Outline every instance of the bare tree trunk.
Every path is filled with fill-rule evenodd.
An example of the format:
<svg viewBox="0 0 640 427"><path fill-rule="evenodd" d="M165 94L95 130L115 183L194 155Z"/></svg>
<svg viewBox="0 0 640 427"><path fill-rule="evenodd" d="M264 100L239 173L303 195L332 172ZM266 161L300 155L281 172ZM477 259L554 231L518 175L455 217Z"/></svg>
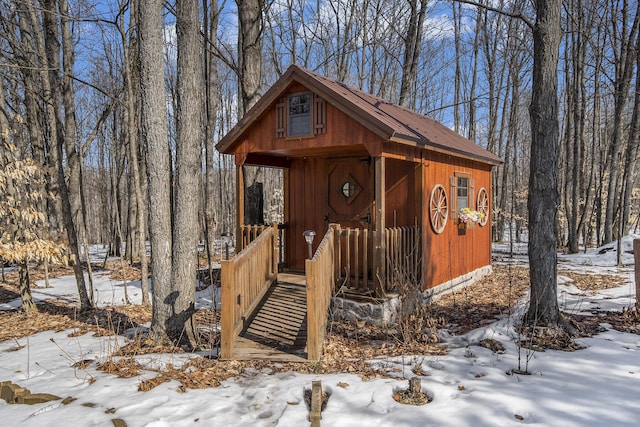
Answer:
<svg viewBox="0 0 640 427"><path fill-rule="evenodd" d="M214 152L212 143L215 139L215 130L217 121L218 103L218 94L217 87L218 83L217 60L212 49L206 49L204 59L205 97L205 105L206 121L203 141L205 157L205 174L203 219L210 285L213 285L212 254L218 221L215 203L214 188L214 163L213 158ZM219 17L218 4L215 0L209 5L209 0L203 0L204 19L204 27L206 31L206 37L205 46L217 44L217 36Z"/></svg>
<svg viewBox="0 0 640 427"><path fill-rule="evenodd" d="M55 172L57 165L57 152L54 148L55 140L50 137L44 138L44 127L53 112L53 105L45 103L44 112L40 113L40 109L35 94L39 92L45 101L51 98L51 85L47 69L47 63L46 50L39 23L33 2L25 3L26 8L18 8L17 12L20 35L24 46L24 53L32 57L30 65L38 71L25 70L25 85L26 93L30 94L25 100L27 116L33 124L30 130L31 140L40 140L37 144L41 149L42 156L47 155L42 164L47 164L50 168L47 174L47 182L48 190L51 195L49 202L49 213L52 218L51 224L53 231L62 238L64 227L61 220L62 216L62 206L59 194L57 173Z"/></svg>
<svg viewBox="0 0 640 427"><path fill-rule="evenodd" d="M37 307L32 297L30 287L30 280L29 275L28 266L26 262L18 263L19 279L19 288L21 299L21 310L25 312L33 312L38 311Z"/></svg>
<svg viewBox="0 0 640 427"><path fill-rule="evenodd" d="M239 84L241 103L241 107L239 110L239 117L241 117L258 101L262 94L261 84L262 62L261 35L263 29L262 20L262 14L264 6L264 0L236 0L239 22L238 46L239 56L238 60L239 64Z"/></svg>
<svg viewBox="0 0 640 427"><path fill-rule="evenodd" d="M350 61L353 32L355 10L356 6L356 0L347 0L347 1L335 3L329 2L335 17L337 33L334 55L336 66L337 81L345 82L349 68ZM343 10L340 9L343 5Z"/></svg>
<svg viewBox="0 0 640 427"><path fill-rule="evenodd" d="M83 215L81 167L82 157L76 143L77 137L74 87L73 85L74 49L70 25L69 6L67 0L58 0L59 4L61 36L62 41L63 75L62 84L64 108L64 138L66 151L67 169L69 173L69 193L74 233L82 235L87 233ZM78 284L79 289L82 294L86 294L86 298L90 302L89 306L93 306L93 292L88 293L84 279L84 275L81 271L82 280ZM76 238L75 248L71 250L76 255L77 263L81 263L80 252L81 239ZM89 283L92 291L91 269L87 245L85 256L88 267ZM84 240L88 239L85 234ZM74 273L76 268L74 263ZM81 295L81 299L85 297Z"/></svg>
<svg viewBox="0 0 640 427"><path fill-rule="evenodd" d="M242 105L239 109L240 118L261 98L262 58L262 52L261 37L263 16L264 0L236 0L238 8L240 32L238 39L239 46L238 50L239 76ZM263 168L252 168L250 173L246 174L245 186L250 187L260 188L263 183ZM256 197L245 202L249 206L258 206L262 193L256 193ZM251 194L245 187L245 195Z"/></svg>
<svg viewBox="0 0 640 427"><path fill-rule="evenodd" d="M200 148L203 139L202 112L204 106L202 102L203 68L200 52L201 45L198 0L178 0L176 6L176 23L178 47L178 72L177 89L178 95L176 157L176 194L174 231L172 280L176 297L173 304L173 315L169 320L168 329L169 335L174 341L191 348L195 342L194 330L191 321L194 313L197 247L199 231L197 209L193 209L193 201L198 199L200 194L201 152Z"/></svg>
<svg viewBox="0 0 640 427"><path fill-rule="evenodd" d="M455 61L454 84L453 117L454 115L454 131L460 133L460 112L462 96L461 93L462 80L461 61L461 44L460 40L461 38L460 34L461 30L461 4L452 0L452 14L454 30L454 41Z"/></svg>
<svg viewBox="0 0 640 427"><path fill-rule="evenodd" d="M170 180L170 162L167 142L168 128L167 123L164 78L162 35L162 0L146 0L139 3L140 76L141 98L141 118L142 136L148 150L147 165L149 188L151 259L151 273L153 284L153 296L151 332L156 342L167 344L171 342L167 321L175 314L174 305L176 297L172 292L172 246Z"/></svg>
<svg viewBox="0 0 640 427"><path fill-rule="evenodd" d="M404 56L402 70L402 77L399 100L400 106L409 107L410 92L417 78L417 64L421 48L423 32L423 26L426 15L426 8L429 0L420 0L420 7L418 10L418 0L408 0L410 7L410 14L408 32L405 39L405 43Z"/></svg>
<svg viewBox="0 0 640 427"><path fill-rule="evenodd" d="M139 165L138 128L136 121L136 95L133 89L133 77L135 65L133 59L136 55L131 53L132 43L127 40L124 24L121 20L118 26L120 32L123 49L124 63L125 97L127 121L126 127L129 152L129 159L130 175L132 179L131 185L134 191L129 196L131 206L136 205L136 214L132 226L137 225L138 249L141 265L141 282L142 304L149 305L148 268L146 241L146 212L142 189L141 177ZM130 28L135 31L137 24L136 14L137 2L133 1L131 6L130 21ZM134 227L131 227L132 231L132 237L137 233L133 233Z"/></svg>
<svg viewBox="0 0 640 427"><path fill-rule="evenodd" d="M473 45L473 67L470 92L470 96L468 114L469 127L468 130L468 137L471 141L476 142L476 89L478 77L479 59L479 46L481 30L481 23L482 11L479 7L476 16L476 23L474 40Z"/></svg>
<svg viewBox="0 0 640 427"><path fill-rule="evenodd" d="M614 222L621 188L617 187L619 183L619 166L620 158L619 154L621 149L623 136L623 121L632 75L636 41L640 24L640 3L637 4L636 16L627 36L626 25L628 14L627 1L624 0L621 16L623 27L622 33L616 40L619 45L619 54L615 66L616 71L615 78L613 138L609 153L610 162L609 173L609 181L607 187L607 197L605 213L604 234L603 243L611 242L614 237ZM619 223L619 227L624 226Z"/></svg>
<svg viewBox="0 0 640 427"><path fill-rule="evenodd" d="M57 19L58 14L53 0L44 1L43 21L45 38L43 43L39 37L35 37L41 64L46 65L46 71L41 72L41 81L43 85L46 107L46 121L48 128L50 141L54 146L57 176L57 181L61 198L62 216L67 235L69 248L74 259L73 268L80 300L81 310L91 309L93 305L89 299L86 289L83 273L80 262L79 246L73 216L73 211L70 198L69 189L66 182L63 161L65 145L65 138L58 124L62 122L59 116L60 106L60 85L58 75L60 68L59 56L60 50L60 44L58 40ZM37 28L38 21L34 4L28 4L28 10L32 28ZM78 160L73 157L66 162Z"/></svg>
<svg viewBox="0 0 640 427"><path fill-rule="evenodd" d="M529 223L529 241L528 245L530 268L531 292L529 310L525 317L526 323L547 326L559 325L559 308L557 298L556 210L558 201L557 176L558 143L559 137L557 81L559 46L562 34L560 23L562 0L535 0L536 22L533 28L534 54L532 93L530 113L532 136L528 201Z"/></svg>
<svg viewBox="0 0 640 427"><path fill-rule="evenodd" d="M63 76L61 80L64 110L64 138L66 151L69 193L74 225L77 233L82 233L85 227L82 215L80 164L82 159L76 143L76 137L77 131L75 115L75 101L73 81L74 51L70 25L69 9L67 0L57 0L59 4L60 16L60 31L62 43Z"/></svg>
<svg viewBox="0 0 640 427"><path fill-rule="evenodd" d="M631 199L635 175L636 167L640 160L639 156L640 134L640 73L638 72L640 69L640 38L638 38L636 46L636 73L635 92L633 106L633 112L631 120L627 151L625 156L624 175L624 186L622 206L622 219L621 224L623 236L631 226L629 219L630 217Z"/></svg>

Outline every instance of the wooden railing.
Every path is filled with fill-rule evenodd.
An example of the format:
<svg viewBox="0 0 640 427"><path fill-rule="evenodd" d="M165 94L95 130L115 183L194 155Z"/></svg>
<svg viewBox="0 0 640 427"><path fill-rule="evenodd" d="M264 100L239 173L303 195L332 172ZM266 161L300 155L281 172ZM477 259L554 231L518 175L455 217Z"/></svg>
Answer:
<svg viewBox="0 0 640 427"><path fill-rule="evenodd" d="M353 288L360 290L366 290L373 289L372 279L371 275L373 264L373 258L372 245L375 232L372 232L367 229L351 228L342 228L338 225L335 225L336 242L335 257L337 280L346 287Z"/></svg>
<svg viewBox="0 0 640 427"><path fill-rule="evenodd" d="M271 226L267 225L241 225L240 228L241 232L242 240L241 239L242 244L241 251L245 248L259 236L264 230L271 228Z"/></svg>
<svg viewBox="0 0 640 427"><path fill-rule="evenodd" d="M334 265L334 275L337 284L362 293L376 293L376 283L373 246L377 238L377 231L354 228L343 228L333 223L332 228L335 234ZM384 257L386 276L380 279L383 293L397 288L398 283L409 283L421 286L423 280L422 273L422 236L420 226L402 227L387 228L384 235L386 252Z"/></svg>
<svg viewBox="0 0 640 427"><path fill-rule="evenodd" d="M230 360L233 356L235 339L245 326L245 322L270 286L277 278L277 225L263 229L259 235L244 249L232 259L221 262L221 358Z"/></svg>
<svg viewBox="0 0 640 427"><path fill-rule="evenodd" d="M317 361L321 358L328 316L328 311L335 282L335 236L336 232L332 226L326 233L318 247L312 259L307 259L305 264L307 291L307 359L313 361Z"/></svg>
<svg viewBox="0 0 640 427"><path fill-rule="evenodd" d="M240 248L241 250L245 248L259 236L264 230L272 228L274 226L262 225L240 225L242 247ZM288 227L287 224L277 224L277 233L278 267L286 267L286 254L285 252L286 248L285 244L286 240L286 231Z"/></svg>
<svg viewBox="0 0 640 427"><path fill-rule="evenodd" d="M397 285L414 285L422 289L423 278L422 267L423 263L422 256L422 234L419 226L403 227L387 228L385 233L386 241L386 260L387 264L386 271L386 291L399 287Z"/></svg>

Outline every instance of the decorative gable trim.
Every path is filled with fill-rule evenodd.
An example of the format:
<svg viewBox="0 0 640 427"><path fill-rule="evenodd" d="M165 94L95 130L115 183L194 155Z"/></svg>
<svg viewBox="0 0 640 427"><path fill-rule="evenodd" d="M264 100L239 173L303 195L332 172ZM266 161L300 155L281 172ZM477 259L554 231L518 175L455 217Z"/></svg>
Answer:
<svg viewBox="0 0 640 427"><path fill-rule="evenodd" d="M281 97L276 103L276 138L282 138L286 137L287 132L287 128L286 123L287 125L286 112L286 103L287 97Z"/></svg>
<svg viewBox="0 0 640 427"><path fill-rule="evenodd" d="M313 127L314 135L318 135L326 133L326 104L325 99L321 97L314 93L313 96Z"/></svg>

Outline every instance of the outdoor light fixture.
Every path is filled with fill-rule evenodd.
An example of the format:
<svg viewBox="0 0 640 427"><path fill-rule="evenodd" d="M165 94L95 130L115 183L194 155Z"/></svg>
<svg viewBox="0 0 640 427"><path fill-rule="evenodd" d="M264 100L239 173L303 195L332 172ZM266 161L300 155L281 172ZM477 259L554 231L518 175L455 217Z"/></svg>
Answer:
<svg viewBox="0 0 640 427"><path fill-rule="evenodd" d="M313 241L316 234L315 231L311 230L307 230L303 232L303 235L308 246L308 258L310 259L313 257L312 246Z"/></svg>
<svg viewBox="0 0 640 427"><path fill-rule="evenodd" d="M226 260L229 260L229 245L231 241L232 235L229 231L225 231L221 233L221 238L225 245L225 252Z"/></svg>

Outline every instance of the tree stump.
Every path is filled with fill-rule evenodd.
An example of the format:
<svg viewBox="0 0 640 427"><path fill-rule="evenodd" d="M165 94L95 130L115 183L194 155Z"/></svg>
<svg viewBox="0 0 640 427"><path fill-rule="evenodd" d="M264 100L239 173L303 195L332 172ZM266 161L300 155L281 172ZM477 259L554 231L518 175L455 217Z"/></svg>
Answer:
<svg viewBox="0 0 640 427"><path fill-rule="evenodd" d="M426 393L422 391L421 382L421 378L417 376L409 379L409 388L404 390L395 390L392 396L394 400L400 403L405 404L420 406L429 403L431 399L429 397Z"/></svg>
<svg viewBox="0 0 640 427"><path fill-rule="evenodd" d="M418 397L422 394L421 385L421 379L418 377L414 377L409 380L409 394L414 397Z"/></svg>

